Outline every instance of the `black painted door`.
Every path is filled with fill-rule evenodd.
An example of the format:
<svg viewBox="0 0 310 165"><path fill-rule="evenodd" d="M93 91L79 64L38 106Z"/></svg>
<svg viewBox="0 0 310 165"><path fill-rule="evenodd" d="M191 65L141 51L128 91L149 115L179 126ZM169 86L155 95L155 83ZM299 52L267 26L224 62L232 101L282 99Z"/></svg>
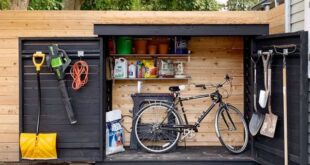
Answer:
<svg viewBox="0 0 310 165"><path fill-rule="evenodd" d="M297 164L307 164L308 157L307 153L308 141L307 143L308 121L308 106L307 102L308 96L307 97L308 86L307 71L308 59L307 54L308 48L307 40L308 36L306 32L299 32L295 33L289 33L258 37L253 40L251 50L254 55L258 50L267 51L273 49L273 45L278 45L297 44L297 51L287 57L287 83L288 105L288 139L289 163L290 165ZM271 98L272 102L272 112L278 116L278 118L276 130L274 138L270 138L260 135L254 137L253 149L255 159L262 164L272 164L276 165L280 164L284 164L284 135L283 112L283 90L282 75L283 57L275 54L272 59L272 94ZM262 62L261 59L257 67L258 71L257 75L258 77L258 90L263 88L263 69ZM259 111L266 113L268 110L259 108Z"/></svg>
<svg viewBox="0 0 310 165"><path fill-rule="evenodd" d="M37 51L41 51L48 55L48 46L52 44L58 44L60 49L64 49L72 60L71 65L80 59L77 55L78 51L84 51L84 57L80 57L89 64L89 79L87 84L78 91L72 90L72 78L70 75L70 66L67 71L66 76L66 83L68 88L68 92L71 99L72 106L76 114L77 120L77 124L73 125L69 123L65 109L62 101L61 94L57 87L58 83L54 74L48 69L46 63L41 70L42 106L42 112L40 132L44 133L53 132L57 132L57 148L58 156L60 161L85 161L90 162L103 160L105 154L104 139L104 109L106 104L105 97L105 90L106 86L102 83L105 81L105 68L103 64L104 59L102 39L98 38L20 38L20 122L21 132L35 132L36 117L37 111L37 86L35 69L32 63L32 54Z"/></svg>

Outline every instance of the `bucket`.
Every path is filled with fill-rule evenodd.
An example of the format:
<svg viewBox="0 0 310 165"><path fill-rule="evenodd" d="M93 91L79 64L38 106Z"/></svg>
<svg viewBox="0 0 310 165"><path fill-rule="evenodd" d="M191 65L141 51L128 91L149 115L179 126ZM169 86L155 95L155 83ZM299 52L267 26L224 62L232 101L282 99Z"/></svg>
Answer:
<svg viewBox="0 0 310 165"><path fill-rule="evenodd" d="M117 37L117 53L120 54L131 54L132 52L132 37Z"/></svg>

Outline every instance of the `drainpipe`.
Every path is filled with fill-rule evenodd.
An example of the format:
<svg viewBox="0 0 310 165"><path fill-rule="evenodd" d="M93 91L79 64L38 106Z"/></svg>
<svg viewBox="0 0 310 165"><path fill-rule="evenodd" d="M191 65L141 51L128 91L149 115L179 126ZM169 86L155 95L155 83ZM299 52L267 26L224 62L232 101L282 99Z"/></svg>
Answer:
<svg viewBox="0 0 310 165"><path fill-rule="evenodd" d="M291 24L290 26L291 20L291 0L285 0L285 31L286 33L291 32Z"/></svg>
<svg viewBox="0 0 310 165"><path fill-rule="evenodd" d="M304 0L304 30L307 31L308 31L308 78L310 78L310 16L309 18L310 14L310 0ZM310 163L310 159L309 162L307 163ZM310 140L309 141L310 143Z"/></svg>

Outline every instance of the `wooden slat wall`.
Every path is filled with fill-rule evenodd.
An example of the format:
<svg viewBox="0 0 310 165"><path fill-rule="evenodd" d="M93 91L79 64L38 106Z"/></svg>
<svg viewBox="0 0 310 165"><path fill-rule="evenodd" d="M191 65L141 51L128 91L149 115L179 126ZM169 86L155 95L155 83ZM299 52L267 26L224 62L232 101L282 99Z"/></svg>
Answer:
<svg viewBox="0 0 310 165"><path fill-rule="evenodd" d="M141 24L153 23L163 24L167 23L172 24L264 24L268 23L268 12L255 11L251 12L112 12L90 11L0 11L0 161L18 161L19 157L18 143L19 133L18 80L18 37L70 37L93 36L93 23L100 23L104 24L108 23ZM224 67L228 62L215 62L221 58L227 58L227 54L225 50L219 51L219 49L210 50L204 54L197 48L198 53L195 58L193 57L192 61L202 64L199 59L205 59L206 63L211 66L217 65ZM234 69L229 71L240 77L234 80L240 84L234 87L238 89L241 88L242 81L242 71L237 69L242 66L242 60L231 58L231 62L236 64ZM222 71L217 71L218 75L211 79L203 79L200 81L215 81L220 79L225 71L225 67ZM204 39L196 39L191 42L196 43L198 48L201 44L207 46L207 42L210 38ZM197 67L193 65L188 67L194 73L193 77L198 76ZM231 99L234 104L238 98L242 98L240 91ZM217 50L219 59L212 58L207 54L212 54ZM204 73L206 78L213 74L214 71ZM232 52L241 50L231 50L233 55L237 57L239 53ZM225 39L225 43L229 44L230 39ZM127 106L124 110L125 112L131 107ZM233 40L240 44L237 38ZM150 90L155 88L150 85ZM209 136L201 134L197 136ZM131 86L132 90L136 87ZM242 108L242 105L236 105ZM166 89L162 87L162 91ZM208 144L205 140L204 144Z"/></svg>
<svg viewBox="0 0 310 165"><path fill-rule="evenodd" d="M284 33L285 31L285 5L283 4L275 8L271 9L268 15L268 21L270 24L269 23L270 34Z"/></svg>
<svg viewBox="0 0 310 165"><path fill-rule="evenodd" d="M168 86L187 84L187 90L181 93L184 96L188 96L206 93L211 91L202 90L194 87L193 83L218 83L222 82L226 72L234 77L233 84L233 96L226 100L237 107L243 112L243 37L207 37L201 38L193 37L189 43L189 49L193 51L189 62L185 64L185 70L188 75L191 75L192 79L188 81L143 81L143 88L142 92L169 93ZM129 111L133 105L130 95L133 93L137 92L136 82L128 81L117 81L113 89L113 108L122 110L123 114L132 115ZM192 139L188 139L187 145L200 146L209 146L220 145L220 144L215 134L214 127L214 119L216 111L212 111L204 120L199 130L199 133ZM210 104L210 98L202 99L185 102L185 107L187 111L189 122L194 123L203 110L205 110ZM125 125L127 128L131 128L131 122L128 118ZM129 135L125 140L127 146L129 143ZM239 136L243 136L242 131Z"/></svg>

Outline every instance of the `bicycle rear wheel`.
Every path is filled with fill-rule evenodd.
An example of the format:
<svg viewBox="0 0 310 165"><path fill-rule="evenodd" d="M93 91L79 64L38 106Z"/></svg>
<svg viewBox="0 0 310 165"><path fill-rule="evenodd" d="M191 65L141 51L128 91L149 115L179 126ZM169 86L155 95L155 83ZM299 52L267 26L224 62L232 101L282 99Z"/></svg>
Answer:
<svg viewBox="0 0 310 165"><path fill-rule="evenodd" d="M236 108L231 105L227 104L228 105L225 105L218 111L216 115L215 124L216 134L220 141L222 145L224 145L230 152L235 153L240 153L244 151L247 145L248 141L248 129L245 121L241 112Z"/></svg>
<svg viewBox="0 0 310 165"><path fill-rule="evenodd" d="M171 106L164 104L158 103L155 103L148 105L139 111L134 126L135 135L138 142L140 146L149 152L158 153L167 152L171 150L177 143L180 137L180 132L172 127L176 125L180 125L180 117ZM172 129L166 129L170 127Z"/></svg>

